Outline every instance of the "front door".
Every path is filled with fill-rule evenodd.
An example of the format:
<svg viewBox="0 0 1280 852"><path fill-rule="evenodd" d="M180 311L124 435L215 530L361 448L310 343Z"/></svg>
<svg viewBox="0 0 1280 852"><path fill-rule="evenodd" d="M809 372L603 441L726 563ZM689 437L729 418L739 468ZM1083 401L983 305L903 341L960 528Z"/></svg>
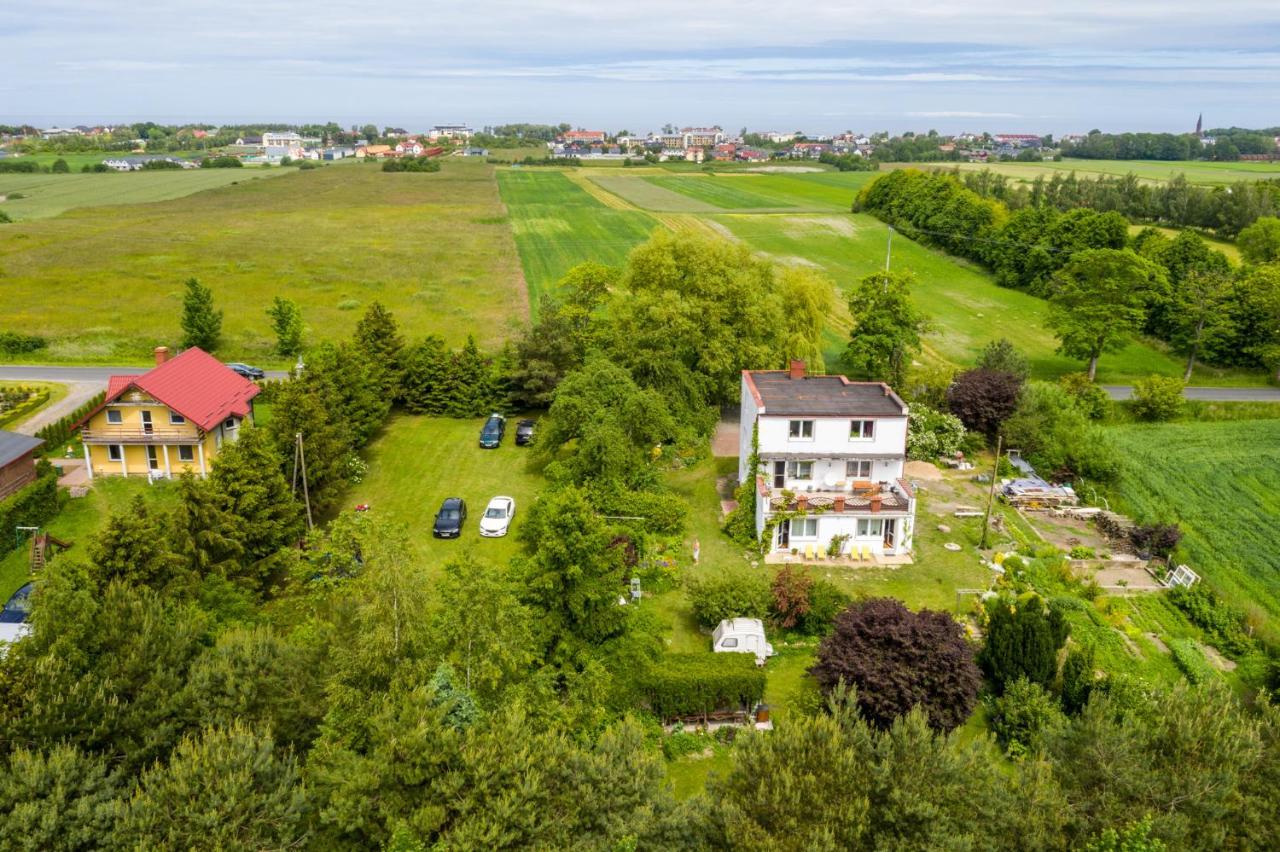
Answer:
<svg viewBox="0 0 1280 852"><path fill-rule="evenodd" d="M786 461L774 461L774 488L780 489L785 488L786 476Z"/></svg>
<svg viewBox="0 0 1280 852"><path fill-rule="evenodd" d="M141 413L141 418L144 430L145 433L149 434L153 432L153 428L151 412L147 410L143 410Z"/></svg>
<svg viewBox="0 0 1280 852"><path fill-rule="evenodd" d="M778 526L777 540L779 550L788 550L789 548L790 519L783 519Z"/></svg>
<svg viewBox="0 0 1280 852"><path fill-rule="evenodd" d="M886 553L892 552L896 545L896 519L885 519L883 523L883 545Z"/></svg>
<svg viewBox="0 0 1280 852"><path fill-rule="evenodd" d="M149 467L152 470L159 470L159 464L157 448L153 445L150 445L146 447Z"/></svg>

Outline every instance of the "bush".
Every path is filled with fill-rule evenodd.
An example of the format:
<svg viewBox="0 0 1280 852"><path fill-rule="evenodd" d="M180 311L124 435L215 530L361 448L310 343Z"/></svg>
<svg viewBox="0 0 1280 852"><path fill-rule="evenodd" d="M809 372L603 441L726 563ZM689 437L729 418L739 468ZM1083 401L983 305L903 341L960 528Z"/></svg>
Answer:
<svg viewBox="0 0 1280 852"><path fill-rule="evenodd" d="M1169 645L1172 658L1174 662L1191 684L1199 684L1213 679L1217 674L1193 639L1180 638L1170 640Z"/></svg>
<svg viewBox="0 0 1280 852"><path fill-rule="evenodd" d="M1016 411L1023 384L1023 380L1017 374L983 369L975 369L959 374L947 392L948 407L952 413L959 417L966 428L982 433L990 439L994 438L1004 422Z"/></svg>
<svg viewBox="0 0 1280 852"><path fill-rule="evenodd" d="M1149 523L1136 525L1129 529L1128 534L1129 541L1140 554L1148 552L1159 558L1167 557L1177 546L1181 540L1182 533L1178 524Z"/></svg>
<svg viewBox="0 0 1280 852"><path fill-rule="evenodd" d="M1009 340L1003 338L989 342L980 355L976 365L978 369L1012 374L1025 382L1030 376L1030 368L1028 360L1013 345Z"/></svg>
<svg viewBox="0 0 1280 852"><path fill-rule="evenodd" d="M57 485L58 476L55 468L46 461L40 461L37 467L37 480L0 502L0 550L0 557L19 546L14 532L16 526L42 526L58 515L60 497Z"/></svg>
<svg viewBox="0 0 1280 852"><path fill-rule="evenodd" d="M641 691L648 709L663 719L706 714L725 709L750 709L764 697L765 673L756 663L754 655L733 653L706 653L702 654L668 654L652 665L642 678Z"/></svg>
<svg viewBox="0 0 1280 852"><path fill-rule="evenodd" d="M10 159L0 159L0 173L38 173L40 170L39 164L33 160L23 159L18 160Z"/></svg>
<svg viewBox="0 0 1280 852"><path fill-rule="evenodd" d="M1080 372L1063 375L1059 380L1059 385L1074 398L1076 405L1085 416L1092 420L1103 420L1110 410L1112 403L1110 397L1102 387L1089 380L1087 373Z"/></svg>
<svg viewBox="0 0 1280 852"><path fill-rule="evenodd" d="M701 752L710 745L708 738L702 735L686 732L682 730L676 730L662 739L662 749L664 757L668 760L675 760L688 755Z"/></svg>
<svg viewBox="0 0 1280 852"><path fill-rule="evenodd" d="M0 224L12 223L12 218L4 211L0 209Z"/></svg>
<svg viewBox="0 0 1280 852"><path fill-rule="evenodd" d="M831 582L819 579L815 581L809 591L809 609L801 618L798 625L798 631L809 636L818 636L828 634L835 619L852 601L852 596Z"/></svg>
<svg viewBox="0 0 1280 852"><path fill-rule="evenodd" d="M810 591L814 582L806 570L787 565L777 571L770 586L770 591L772 598L772 621L783 629L793 629L810 610Z"/></svg>
<svg viewBox="0 0 1280 852"><path fill-rule="evenodd" d="M202 168L241 168L245 165L238 157L226 155L205 158L201 163Z"/></svg>
<svg viewBox="0 0 1280 852"><path fill-rule="evenodd" d="M1136 381L1133 391L1133 398L1130 404L1132 410L1139 419L1150 421L1164 421L1173 419L1182 413L1185 406L1185 400L1182 395L1183 383L1177 378L1154 375Z"/></svg>
<svg viewBox="0 0 1280 852"><path fill-rule="evenodd" d="M1097 481L1111 481L1119 475L1121 460L1113 440L1104 428L1090 421L1073 396L1060 385L1032 381L1025 387L1017 412L1005 422L1006 446L1019 448L1042 476L1052 479L1073 479L1080 476Z"/></svg>
<svg viewBox="0 0 1280 852"><path fill-rule="evenodd" d="M1244 655L1253 649L1254 643L1247 633L1244 611L1225 602L1202 583L1189 588L1180 586L1170 589L1167 594L1168 600L1186 616L1191 623L1204 631L1221 649L1234 656Z"/></svg>
<svg viewBox="0 0 1280 852"><path fill-rule="evenodd" d="M387 172L438 172L441 168L439 161L431 157L421 156L385 160L382 164L382 171Z"/></svg>
<svg viewBox="0 0 1280 852"><path fill-rule="evenodd" d="M994 598L987 603L986 642L977 660L999 694L1018 679L1026 679L1045 687L1051 685L1057 673L1057 654L1065 643L1069 628L1061 612L1045 605L1044 601L1032 592L1013 601L1006 598Z"/></svg>
<svg viewBox="0 0 1280 852"><path fill-rule="evenodd" d="M1069 557L1074 560L1078 560L1091 559L1095 558L1095 552L1094 548L1088 546L1078 545L1071 548L1069 553Z"/></svg>
<svg viewBox="0 0 1280 852"><path fill-rule="evenodd" d="M16 332L0 331L0 353L13 355L37 351L46 347L47 343L46 339L40 336Z"/></svg>
<svg viewBox="0 0 1280 852"><path fill-rule="evenodd" d="M715 628L722 620L737 617L767 619L770 613L772 598L769 584L764 574L740 569L716 573L710 576L690 579L686 585L693 612L699 623L705 627Z"/></svg>
<svg viewBox="0 0 1280 852"><path fill-rule="evenodd" d="M966 434L964 426L958 417L944 412L940 412L922 404L913 404L908 422L907 453L910 459L928 461L954 456L964 445Z"/></svg>
<svg viewBox="0 0 1280 852"><path fill-rule="evenodd" d="M1056 699L1039 684L1020 678L1010 684L1003 695L992 700L989 705L989 717L991 729L1001 744L1012 755L1016 756L1037 751L1045 733L1064 721L1064 715Z"/></svg>

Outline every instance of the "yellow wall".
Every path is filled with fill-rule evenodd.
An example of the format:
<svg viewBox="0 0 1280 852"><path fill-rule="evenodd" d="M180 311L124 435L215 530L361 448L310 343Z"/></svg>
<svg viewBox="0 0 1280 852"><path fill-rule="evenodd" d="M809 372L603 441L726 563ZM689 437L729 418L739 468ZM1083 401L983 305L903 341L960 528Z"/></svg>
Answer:
<svg viewBox="0 0 1280 852"><path fill-rule="evenodd" d="M93 476L146 476L151 469L148 461L147 444L140 443L112 442L109 436L114 432L120 432L123 436L136 436L143 432L142 410L150 411L155 442L149 445L156 447L159 472L165 470L165 437L172 435L175 440L189 440L199 437L199 431L193 423L171 424L169 419L170 409L145 397L136 402L130 401L125 404L108 406L94 415L85 426L90 434L88 446ZM197 475L201 473L199 448L192 445L193 457L191 461L180 461L178 444L168 443L169 471L174 477L188 470ZM216 429L204 437L204 465L207 473L218 451ZM110 459L108 447L112 443L122 443L124 462ZM123 422L116 424L107 422L107 410L121 410Z"/></svg>

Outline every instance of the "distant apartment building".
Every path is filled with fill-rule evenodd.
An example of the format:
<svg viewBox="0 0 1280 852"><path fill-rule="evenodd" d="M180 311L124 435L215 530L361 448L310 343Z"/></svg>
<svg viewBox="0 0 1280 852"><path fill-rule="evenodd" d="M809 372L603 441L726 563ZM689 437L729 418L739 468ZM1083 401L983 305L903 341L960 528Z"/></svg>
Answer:
<svg viewBox="0 0 1280 852"><path fill-rule="evenodd" d="M436 125L428 132L427 136L430 141L437 141L441 139L468 139L476 132L468 126L459 124L457 125Z"/></svg>
<svg viewBox="0 0 1280 852"><path fill-rule="evenodd" d="M713 147L725 141L725 133L719 126L707 128L685 128L680 131L684 141L683 148L696 147L704 148Z"/></svg>
<svg viewBox="0 0 1280 852"><path fill-rule="evenodd" d="M1037 148L1042 146L1042 140L1040 136L1033 134L997 134L993 136L993 142L998 146L1003 146L1015 148Z"/></svg>
<svg viewBox="0 0 1280 852"><path fill-rule="evenodd" d="M567 144L602 144L606 139L606 132L598 130L584 130L578 129L565 132L562 137L563 141Z"/></svg>

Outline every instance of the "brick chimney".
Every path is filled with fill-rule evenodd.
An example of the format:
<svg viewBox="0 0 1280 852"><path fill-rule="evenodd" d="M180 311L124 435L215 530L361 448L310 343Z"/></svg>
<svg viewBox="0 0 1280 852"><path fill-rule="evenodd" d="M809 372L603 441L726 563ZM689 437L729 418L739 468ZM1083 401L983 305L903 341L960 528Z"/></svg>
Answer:
<svg viewBox="0 0 1280 852"><path fill-rule="evenodd" d="M154 349L155 362L157 367L165 363L169 358L169 349L165 346L159 346Z"/></svg>
<svg viewBox="0 0 1280 852"><path fill-rule="evenodd" d="M806 373L806 365L805 361L797 359L790 360L789 375L789 379L801 379L805 377Z"/></svg>

